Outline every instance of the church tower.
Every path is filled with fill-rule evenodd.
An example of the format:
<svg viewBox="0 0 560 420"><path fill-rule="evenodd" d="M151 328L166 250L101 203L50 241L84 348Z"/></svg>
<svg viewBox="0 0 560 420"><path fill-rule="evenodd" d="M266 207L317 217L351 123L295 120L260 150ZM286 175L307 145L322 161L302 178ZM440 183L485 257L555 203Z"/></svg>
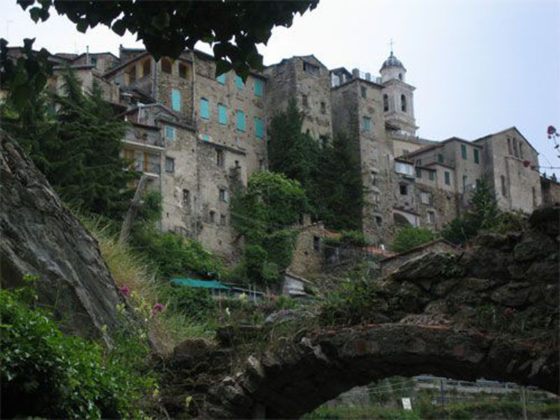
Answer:
<svg viewBox="0 0 560 420"><path fill-rule="evenodd" d="M406 78L406 70L402 63L394 55L392 49L390 55L385 61L380 69L383 98L383 105L385 121L388 124L395 130L414 135L418 127L415 124L413 100L413 92L415 88L405 82Z"/></svg>

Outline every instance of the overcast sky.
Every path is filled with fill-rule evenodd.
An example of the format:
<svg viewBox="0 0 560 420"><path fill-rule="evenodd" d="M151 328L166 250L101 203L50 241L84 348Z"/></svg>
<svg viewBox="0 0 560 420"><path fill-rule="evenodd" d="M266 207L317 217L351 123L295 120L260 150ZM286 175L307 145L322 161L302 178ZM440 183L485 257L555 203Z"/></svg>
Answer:
<svg viewBox="0 0 560 420"><path fill-rule="evenodd" d="M390 53L389 40L394 39L394 52L408 70L407 81L415 86L415 115L420 137L441 140L454 136L471 140L515 125L540 153L540 166L560 167L559 152L554 150L552 141L547 139L546 126L555 125L560 131L560 0L320 0L319 6L312 12L296 17L292 28L276 28L267 46L259 48L267 65L291 56L313 54L329 68L341 67L355 68L378 75L382 63ZM119 43L131 47L142 47L130 33L121 38L105 28L96 28L85 35L76 31L71 23L63 17L53 16L45 23L35 24L16 4L16 0L2 0L2 14L0 18L0 35L8 38L10 45L21 45L24 37L36 37L35 47L46 47L52 52L84 52L88 44L91 52L111 51L117 55Z"/></svg>

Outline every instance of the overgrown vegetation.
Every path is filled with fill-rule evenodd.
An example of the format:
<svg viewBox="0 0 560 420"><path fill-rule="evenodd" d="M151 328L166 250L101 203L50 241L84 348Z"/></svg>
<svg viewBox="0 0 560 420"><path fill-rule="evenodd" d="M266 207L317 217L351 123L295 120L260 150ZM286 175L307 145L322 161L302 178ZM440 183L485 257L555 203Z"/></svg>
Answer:
<svg viewBox="0 0 560 420"><path fill-rule="evenodd" d="M396 252L404 252L429 242L435 239L435 235L430 229L411 226L407 226L398 230L391 245L391 249Z"/></svg>
<svg viewBox="0 0 560 420"><path fill-rule="evenodd" d="M355 231L348 231L344 230L340 232L339 231L339 235L335 237L328 237L323 239L323 243L328 246L335 247L343 246L365 247L371 244L367 239L361 232Z"/></svg>
<svg viewBox="0 0 560 420"><path fill-rule="evenodd" d="M99 214L114 219L121 218L127 208L132 195L129 185L130 181L138 176L135 172L123 170L127 163L119 155L122 148L121 140L124 136L127 126L125 122L114 118L112 107L102 99L100 90L95 86L91 95L85 94L74 73L69 69L63 74L64 88L64 95L58 95L41 90L34 92L23 107L19 108L10 95L7 102L1 106L0 112L3 122L3 127L29 154L37 166L46 177L57 192L65 201L82 212Z"/></svg>
<svg viewBox="0 0 560 420"><path fill-rule="evenodd" d="M139 417L143 415L142 407L149 407L150 401L145 399L157 389L157 382L148 373L143 362L148 352L147 344L137 337L128 337L122 342L117 341L113 350L108 351L98 344L77 337L64 335L45 311L34 308L35 294L31 287L13 291L0 289L0 348L2 411L3 417L97 418Z"/></svg>
<svg viewBox="0 0 560 420"><path fill-rule="evenodd" d="M304 191L299 182L287 178L283 175L271 172L260 172L251 176L245 191L239 189L232 198L232 222L237 232L245 237L245 246L242 259L232 274L233 278L244 283L250 282L262 285L270 285L278 283L280 279L280 273L287 268L291 261L296 233L293 228L301 216L309 208Z"/></svg>
<svg viewBox="0 0 560 420"><path fill-rule="evenodd" d="M300 182L311 205L309 209L316 218L324 222L327 227L338 230L356 230L361 228L361 215L363 200L363 193L360 166L355 147L350 138L343 133L337 133L333 139L322 139L323 145L319 145L319 139L312 138L310 134L302 132L303 115L299 110L293 98L285 111L274 116L269 131L268 153L270 170L284 174L289 178Z"/></svg>
<svg viewBox="0 0 560 420"><path fill-rule="evenodd" d="M513 230L519 231L523 228L525 217L522 212L503 212L499 210L497 202L487 182L483 180L477 182L476 188L469 202L469 208L463 216L455 219L443 229L441 233L442 237L455 244L464 244L476 236L479 232L484 231L502 233Z"/></svg>

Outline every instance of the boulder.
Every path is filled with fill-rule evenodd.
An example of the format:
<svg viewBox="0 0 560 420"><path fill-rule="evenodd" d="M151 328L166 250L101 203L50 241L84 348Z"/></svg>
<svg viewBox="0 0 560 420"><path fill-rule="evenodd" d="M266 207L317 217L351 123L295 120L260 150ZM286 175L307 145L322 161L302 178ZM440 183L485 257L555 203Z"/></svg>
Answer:
<svg viewBox="0 0 560 420"><path fill-rule="evenodd" d="M0 130L0 228L0 285L7 288L22 286L22 276L29 274L38 278L34 283L40 305L50 308L64 331L88 338L102 338L108 341L119 325L116 306L124 301L101 255L97 242L62 202L44 177L16 143Z"/></svg>

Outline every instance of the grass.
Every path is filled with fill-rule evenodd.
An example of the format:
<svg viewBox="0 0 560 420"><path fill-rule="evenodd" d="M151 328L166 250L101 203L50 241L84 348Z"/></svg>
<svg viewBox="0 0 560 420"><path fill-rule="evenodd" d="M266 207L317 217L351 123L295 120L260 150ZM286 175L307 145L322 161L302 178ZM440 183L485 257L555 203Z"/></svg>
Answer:
<svg viewBox="0 0 560 420"><path fill-rule="evenodd" d="M186 339L204 339L210 341L214 339L214 325L210 322L197 322L180 313L167 310L154 317L150 317L151 309L158 303L168 306L162 297L161 284L157 279L155 273L141 257L133 252L129 246L120 242L111 231L110 227L99 219L93 219L82 217L81 221L98 242L103 257L106 262L118 288L127 287L131 292L128 301L136 312L145 318L148 324L148 335L157 352L164 354L170 354L175 346Z"/></svg>

